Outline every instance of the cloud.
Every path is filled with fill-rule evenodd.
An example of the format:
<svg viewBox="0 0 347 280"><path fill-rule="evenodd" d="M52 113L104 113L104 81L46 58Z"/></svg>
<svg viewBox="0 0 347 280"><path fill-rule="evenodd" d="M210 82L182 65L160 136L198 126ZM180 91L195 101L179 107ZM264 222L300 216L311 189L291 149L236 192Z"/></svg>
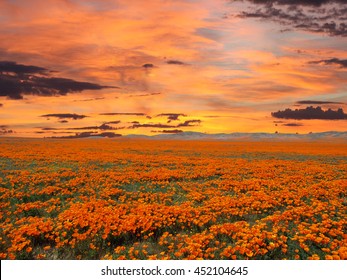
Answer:
<svg viewBox="0 0 347 280"><path fill-rule="evenodd" d="M66 119L66 118L75 120L80 119L82 119L89 116L76 114L64 113L66 114L47 114L39 116L41 117L45 117L49 118L52 117L60 119Z"/></svg>
<svg viewBox="0 0 347 280"><path fill-rule="evenodd" d="M299 127L304 125L300 123L284 123L286 124L282 124L282 126L295 127Z"/></svg>
<svg viewBox="0 0 347 280"><path fill-rule="evenodd" d="M169 60L165 63L173 65L187 65L187 64L181 61L175 60Z"/></svg>
<svg viewBox="0 0 347 280"><path fill-rule="evenodd" d="M112 122L108 122L101 124L103 125L97 126L80 127L66 128L61 128L45 127L41 127L41 130L44 131L50 131L73 130L117 130L126 128L124 127L113 127L108 124L118 124L121 122L119 121L110 121ZM65 113L64 115L66 115Z"/></svg>
<svg viewBox="0 0 347 280"><path fill-rule="evenodd" d="M0 125L0 135L12 134L15 132L11 129L8 129L8 126L6 125Z"/></svg>
<svg viewBox="0 0 347 280"><path fill-rule="evenodd" d="M65 134L72 134L76 132L66 131L61 131L62 130L56 129L60 131L54 131L55 130L51 131L50 130L46 131L48 130L40 131L36 131L33 133L38 134L49 134L47 133L51 134L53 133L54 134L60 134L58 135Z"/></svg>
<svg viewBox="0 0 347 280"><path fill-rule="evenodd" d="M162 130L152 131L150 132L157 133L161 133L172 134L176 134L184 132L181 130L175 129L173 130Z"/></svg>
<svg viewBox="0 0 347 280"><path fill-rule="evenodd" d="M33 74L38 74L47 75L48 70L45 68L35 66L18 64L14 62L10 61L0 61L0 72L1 74L8 73L13 73L18 75Z"/></svg>
<svg viewBox="0 0 347 280"><path fill-rule="evenodd" d="M3 105L4 104L0 103L0 107L3 107Z"/></svg>
<svg viewBox="0 0 347 280"><path fill-rule="evenodd" d="M23 99L23 95L30 94L28 95L51 96L57 96L75 92L80 92L86 90L99 90L107 88L116 88L109 86L105 86L93 83L76 81L72 79L57 77L51 77L52 71L50 71L45 68L29 65L16 64L16 62L0 61L0 96L4 96L13 99Z"/></svg>
<svg viewBox="0 0 347 280"><path fill-rule="evenodd" d="M180 115L181 116L186 117L187 115L179 113L162 113L164 114L160 114L155 117L159 117L164 116L168 118L168 122L179 120Z"/></svg>
<svg viewBox="0 0 347 280"><path fill-rule="evenodd" d="M99 126L80 127L74 128L68 128L66 129L73 130L90 130L94 129L101 130L118 130L123 128L118 128L110 126L106 123L105 123Z"/></svg>
<svg viewBox="0 0 347 280"><path fill-rule="evenodd" d="M139 113L125 112L125 113L123 112L121 113L101 113L98 115L104 115L111 116L118 115L133 116L145 116L145 114L143 113Z"/></svg>
<svg viewBox="0 0 347 280"><path fill-rule="evenodd" d="M106 99L104 97L101 97L97 98L93 98L78 100L73 100L73 102L83 102L90 101L101 100Z"/></svg>
<svg viewBox="0 0 347 280"><path fill-rule="evenodd" d="M72 134L76 132L68 131L60 131L58 132L56 131L51 132L54 134L60 134L58 135L65 134Z"/></svg>
<svg viewBox="0 0 347 280"><path fill-rule="evenodd" d="M145 124L135 123L130 127L128 128L173 128L178 127L173 125L159 124L161 123L155 124Z"/></svg>
<svg viewBox="0 0 347 280"><path fill-rule="evenodd" d="M256 4L263 4L267 5L271 4L286 5L294 5L313 6L320 6L324 4L333 3L339 3L346 4L347 2L347 0L247 0Z"/></svg>
<svg viewBox="0 0 347 280"><path fill-rule="evenodd" d="M150 68L154 68L154 65L150 63L145 63L147 64L144 64L141 66L147 69Z"/></svg>
<svg viewBox="0 0 347 280"><path fill-rule="evenodd" d="M132 92L157 90L156 88L152 89L152 81L151 77L153 69L156 68L154 64L148 63L142 64L142 67L139 67L137 63L137 58L134 62L134 57L129 57L130 53L124 53L126 60L119 63L123 63L122 64L105 67L105 72L102 74L109 73L108 79L116 80L118 84L122 85L128 91ZM134 54L135 57L141 56L144 54Z"/></svg>
<svg viewBox="0 0 347 280"><path fill-rule="evenodd" d="M343 59L333 58L332 59L324 60L314 61L310 61L309 64L316 64L333 65L337 65L341 67L342 68L347 68L347 59Z"/></svg>
<svg viewBox="0 0 347 280"><path fill-rule="evenodd" d="M144 94L132 95L128 95L128 97L137 97L150 96L159 95L163 93L158 92L156 93L152 93Z"/></svg>
<svg viewBox="0 0 347 280"><path fill-rule="evenodd" d="M347 6L347 1L342 0L310 1L298 1L294 0L274 1L256 1L249 0L255 5L247 8L237 15L237 17L244 18L256 18L276 22L283 26L288 27L283 31L287 31L292 28L317 33L323 33L332 36L347 36L347 24L346 20Z"/></svg>
<svg viewBox="0 0 347 280"><path fill-rule="evenodd" d="M146 124L142 124L138 122L133 122L133 125L127 128L174 128L185 127L189 127L196 126L196 124L200 124L201 122L201 120L187 120L186 122L180 123L176 125L171 125L158 123L154 124L152 123Z"/></svg>
<svg viewBox="0 0 347 280"><path fill-rule="evenodd" d="M100 137L109 138L121 137L122 136L121 134L117 134L112 132L104 132L100 133L90 132L82 132L80 133L76 133L75 135L65 136L53 136L52 138L72 139L79 138Z"/></svg>
<svg viewBox="0 0 347 280"><path fill-rule="evenodd" d="M103 124L118 124L122 121L116 120L118 121L112 121L106 122Z"/></svg>
<svg viewBox="0 0 347 280"><path fill-rule="evenodd" d="M311 104L321 105L328 104L345 104L341 102L337 102L321 101L307 100L303 100L301 101L297 101L296 104L308 104L306 105Z"/></svg>
<svg viewBox="0 0 347 280"><path fill-rule="evenodd" d="M196 126L196 124L200 124L201 122L201 120L188 120L183 123L177 125L177 127L185 127Z"/></svg>
<svg viewBox="0 0 347 280"><path fill-rule="evenodd" d="M41 128L41 130L45 131L49 131L58 130L60 129L49 127L45 127Z"/></svg>
<svg viewBox="0 0 347 280"><path fill-rule="evenodd" d="M66 120L59 120L60 123L68 123L68 121Z"/></svg>
<svg viewBox="0 0 347 280"><path fill-rule="evenodd" d="M311 106L304 109L298 109L292 110L288 108L283 111L272 112L271 115L276 118L293 119L301 120L304 119L311 119L332 120L336 120L347 119L347 113L346 115L340 107L337 111L336 111L329 109L325 111L321 107L317 107L315 108Z"/></svg>

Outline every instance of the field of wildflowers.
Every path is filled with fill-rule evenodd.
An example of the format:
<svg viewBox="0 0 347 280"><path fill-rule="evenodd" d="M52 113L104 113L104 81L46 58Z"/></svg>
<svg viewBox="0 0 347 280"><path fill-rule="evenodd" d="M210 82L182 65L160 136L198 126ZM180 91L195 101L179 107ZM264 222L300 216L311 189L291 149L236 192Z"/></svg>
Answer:
<svg viewBox="0 0 347 280"><path fill-rule="evenodd" d="M347 259L347 143L305 142L240 142L206 141L177 141L106 139L65 140L51 139L18 139L2 138L0 142L0 258L5 259L268 259Z"/></svg>

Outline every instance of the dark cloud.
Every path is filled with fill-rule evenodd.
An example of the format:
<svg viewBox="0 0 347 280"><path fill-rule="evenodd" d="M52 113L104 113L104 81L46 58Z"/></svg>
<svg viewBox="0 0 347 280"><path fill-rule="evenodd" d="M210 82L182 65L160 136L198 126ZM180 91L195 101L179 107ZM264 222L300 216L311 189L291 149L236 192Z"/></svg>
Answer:
<svg viewBox="0 0 347 280"><path fill-rule="evenodd" d="M130 97L137 97L150 96L159 95L162 93L157 92L159 93L151 93L145 94L131 95L127 95Z"/></svg>
<svg viewBox="0 0 347 280"><path fill-rule="evenodd" d="M68 123L68 121L66 120L59 120L60 123Z"/></svg>
<svg viewBox="0 0 347 280"><path fill-rule="evenodd" d="M123 136L121 134L117 134L112 132L102 132L104 133L100 133L96 135L93 136L105 137L110 138L111 138Z"/></svg>
<svg viewBox="0 0 347 280"><path fill-rule="evenodd" d="M83 138L96 137L113 138L122 136L121 134L117 134L112 132L105 132L101 133L89 132L82 132L80 133L76 133L75 135L65 136L53 136L52 138L70 139Z"/></svg>
<svg viewBox="0 0 347 280"><path fill-rule="evenodd" d="M49 131L45 130L43 131L36 131L33 133L40 134L60 134L58 135L67 134L73 134L76 132L66 131L56 131L52 130L54 131L47 130Z"/></svg>
<svg viewBox="0 0 347 280"><path fill-rule="evenodd" d="M334 58L326 60L312 61L308 62L311 64L316 64L333 65L337 65L341 67L342 68L347 68L347 59L343 59Z"/></svg>
<svg viewBox="0 0 347 280"><path fill-rule="evenodd" d="M321 101L305 100L300 101L296 102L296 104L304 104L308 105L310 104L314 105L313 104L317 105L332 104L343 104L345 103L337 102Z"/></svg>
<svg viewBox="0 0 347 280"><path fill-rule="evenodd" d="M72 134L76 132L66 131L60 131L58 132L56 131L51 132L54 134L60 134L58 135L67 134Z"/></svg>
<svg viewBox="0 0 347 280"><path fill-rule="evenodd" d="M99 126L80 127L74 128L67 128L70 130L91 130L95 129L100 130L117 130L122 128L118 128L110 126L107 124L105 123Z"/></svg>
<svg viewBox="0 0 347 280"><path fill-rule="evenodd" d="M283 29L282 31L288 31L292 28L311 32L327 34L331 36L347 36L347 16L347 1L342 0L330 1L296 1L292 0L276 1L256 1L249 0L255 5L247 8L236 16L243 18L255 18L273 21L290 28ZM321 6L324 4L331 4L329 5Z"/></svg>
<svg viewBox="0 0 347 280"><path fill-rule="evenodd" d="M58 78L52 77L53 78L37 77L32 77L30 80L31 83L34 83L34 86L39 88L36 93L43 93L43 95L64 95L70 92L80 92L84 90L98 90L106 88L111 88L107 86L103 86L87 82L81 82L75 81L71 79L62 78ZM31 90L32 93L35 93L35 90Z"/></svg>
<svg viewBox="0 0 347 280"><path fill-rule="evenodd" d="M87 99L77 100L73 100L73 102L83 102L90 101L101 100L106 99L104 97L100 97L98 98L93 98Z"/></svg>
<svg viewBox="0 0 347 280"><path fill-rule="evenodd" d="M276 118L293 119L301 120L304 119L311 119L332 120L336 120L347 119L347 113L346 115L340 107L337 111L331 110L333 109L324 110L320 107L315 108L311 106L304 109L298 109L292 110L288 108L283 111L272 112L271 115Z"/></svg>
<svg viewBox="0 0 347 280"><path fill-rule="evenodd" d="M183 133L183 131L181 130L175 129L173 130L162 130L152 131L150 132L157 133L161 133L170 134L174 134Z"/></svg>
<svg viewBox="0 0 347 280"><path fill-rule="evenodd" d="M284 123L286 124L282 124L282 126L295 127L303 126L303 124L299 123Z"/></svg>
<svg viewBox="0 0 347 280"><path fill-rule="evenodd" d="M119 121L110 121L112 122L108 122L101 124L103 125L97 126L80 127L64 128L59 128L45 127L41 128L41 130L46 131L66 130L117 130L126 128L124 127L115 127L108 125L111 124L118 124L121 122Z"/></svg>
<svg viewBox="0 0 347 280"><path fill-rule="evenodd" d="M45 127L41 128L41 130L45 131L49 131L58 130L60 129L49 127Z"/></svg>
<svg viewBox="0 0 347 280"><path fill-rule="evenodd" d="M183 123L177 125L177 127L185 127L196 126L196 125L201 123L201 120L188 120Z"/></svg>
<svg viewBox="0 0 347 280"><path fill-rule="evenodd" d="M131 113L125 112L127 113L101 113L98 115L105 115L110 116L119 115L134 116L145 116L145 114L143 113Z"/></svg>
<svg viewBox="0 0 347 280"><path fill-rule="evenodd" d="M181 61L175 60L169 60L165 63L175 65L187 65L187 64Z"/></svg>
<svg viewBox="0 0 347 280"><path fill-rule="evenodd" d="M74 114L66 113L64 114L49 114L39 116L41 117L45 117L49 118L52 117L60 119L74 119L72 120L82 119L89 116L84 115Z"/></svg>
<svg viewBox="0 0 347 280"><path fill-rule="evenodd" d="M168 122L179 120L180 115L181 116L186 117L187 115L179 113L162 113L164 114L160 114L155 117L159 117L163 116L168 118Z"/></svg>
<svg viewBox="0 0 347 280"><path fill-rule="evenodd" d="M107 88L114 88L116 87L104 86L93 83L85 82L81 82L70 79L58 77L50 77L53 72L41 67L24 65L15 63L16 62L0 61L0 96L5 96L11 99L23 99L23 95L27 94L31 95L48 96L57 96L75 92L80 92L86 90L99 90Z"/></svg>
<svg viewBox="0 0 347 280"><path fill-rule="evenodd" d="M127 128L142 128L140 127L149 128L172 128L187 127L191 127L201 123L201 120L188 120L184 122L176 125L160 124L162 123L152 124L153 123L147 124L141 124L137 122L133 122L133 125Z"/></svg>
<svg viewBox="0 0 347 280"><path fill-rule="evenodd" d="M39 74L46 75L48 71L46 68L45 68L34 66L18 64L14 62L10 61L0 61L0 72L1 74L10 73L19 75L32 74Z"/></svg>
<svg viewBox="0 0 347 280"><path fill-rule="evenodd" d="M141 127L146 128L174 128L178 126L163 124L159 124L161 123L155 124L145 124L135 123L130 127L128 128L143 128Z"/></svg>
<svg viewBox="0 0 347 280"><path fill-rule="evenodd" d="M339 3L346 4L347 2L347 0L247 0L256 4L263 4L267 5L271 4L286 5L294 5L313 6L320 6L324 4L335 3Z"/></svg>
<svg viewBox="0 0 347 280"><path fill-rule="evenodd" d="M0 103L0 107L4 106L2 105L4 104Z"/></svg>
<svg viewBox="0 0 347 280"><path fill-rule="evenodd" d="M15 132L11 129L9 129L7 125L0 125L0 135L2 135L11 134Z"/></svg>
<svg viewBox="0 0 347 280"><path fill-rule="evenodd" d="M119 124L121 121L118 120L116 121L105 122L104 124Z"/></svg>
<svg viewBox="0 0 347 280"><path fill-rule="evenodd" d="M152 68L154 67L154 65L150 63L145 63L147 64L143 64L142 67L147 68L145 69Z"/></svg>

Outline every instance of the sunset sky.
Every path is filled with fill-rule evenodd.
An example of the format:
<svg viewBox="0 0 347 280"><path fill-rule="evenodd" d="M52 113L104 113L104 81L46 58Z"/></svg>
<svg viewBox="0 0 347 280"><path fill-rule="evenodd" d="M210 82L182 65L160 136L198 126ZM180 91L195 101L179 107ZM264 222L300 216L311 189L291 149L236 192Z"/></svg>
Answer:
<svg viewBox="0 0 347 280"><path fill-rule="evenodd" d="M106 132L112 135L175 133L183 131L194 131L208 133L254 132L302 133L332 131L347 131L347 0L316 0L312 1L282 0L247 0L243 1L209 0L97 0L90 1L74 0L0 0L0 136L35 137L98 135Z"/></svg>

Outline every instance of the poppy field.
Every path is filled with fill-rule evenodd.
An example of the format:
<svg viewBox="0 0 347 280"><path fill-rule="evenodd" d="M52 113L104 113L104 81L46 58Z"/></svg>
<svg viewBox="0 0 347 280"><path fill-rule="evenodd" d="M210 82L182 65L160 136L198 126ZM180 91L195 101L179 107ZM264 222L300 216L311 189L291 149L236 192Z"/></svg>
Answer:
<svg viewBox="0 0 347 280"><path fill-rule="evenodd" d="M347 142L262 142L204 141L120 139L35 139L1 138L0 146L0 259L197 259L301 259L325 259L330 260L347 259Z"/></svg>

